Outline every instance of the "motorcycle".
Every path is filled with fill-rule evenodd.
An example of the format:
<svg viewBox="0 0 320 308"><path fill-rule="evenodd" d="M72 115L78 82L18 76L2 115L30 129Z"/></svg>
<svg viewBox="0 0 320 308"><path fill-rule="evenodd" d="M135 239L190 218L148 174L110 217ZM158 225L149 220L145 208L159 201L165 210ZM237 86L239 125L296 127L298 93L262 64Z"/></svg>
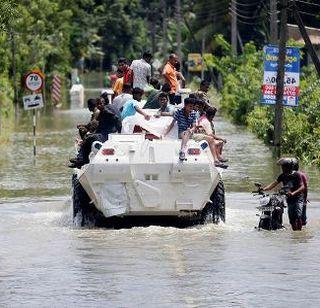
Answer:
<svg viewBox="0 0 320 308"><path fill-rule="evenodd" d="M284 228L283 223L283 217L284 209L286 206L286 198L287 188L282 188L278 193L268 194L263 191L261 183L255 183L256 188L257 186L257 191L253 191L254 196L259 195L259 200L260 206L256 207L260 213L256 215L260 217L258 227L257 225L256 229L261 230L261 229L268 230L275 230L279 229Z"/></svg>

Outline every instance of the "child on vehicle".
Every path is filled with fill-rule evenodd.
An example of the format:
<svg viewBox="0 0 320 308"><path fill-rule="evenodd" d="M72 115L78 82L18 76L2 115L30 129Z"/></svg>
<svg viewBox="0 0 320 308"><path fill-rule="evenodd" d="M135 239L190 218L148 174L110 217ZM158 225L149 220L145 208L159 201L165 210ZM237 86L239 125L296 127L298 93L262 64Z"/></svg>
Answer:
<svg viewBox="0 0 320 308"><path fill-rule="evenodd" d="M123 109L121 113L121 117L123 121L126 117L127 117L135 115L136 113L137 112L144 116L144 117L146 120L150 120L150 115L146 114L138 105L138 102L140 102L144 93L144 92L142 89L138 88L134 88L132 92L133 97L134 98L129 100L124 104Z"/></svg>

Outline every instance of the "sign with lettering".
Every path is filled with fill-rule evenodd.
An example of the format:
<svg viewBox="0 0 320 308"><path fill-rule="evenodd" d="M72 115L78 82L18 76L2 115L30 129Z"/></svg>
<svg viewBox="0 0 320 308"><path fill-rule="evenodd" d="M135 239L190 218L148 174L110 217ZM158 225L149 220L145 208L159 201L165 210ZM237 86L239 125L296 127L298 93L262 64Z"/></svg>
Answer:
<svg viewBox="0 0 320 308"><path fill-rule="evenodd" d="M27 89L33 92L35 92L40 90L43 88L44 82L43 76L41 72L33 71L27 74L25 78L25 85Z"/></svg>
<svg viewBox="0 0 320 308"><path fill-rule="evenodd" d="M298 106L298 103L300 91L300 49L297 47L287 47L286 52L285 72L284 85L284 90L283 105L293 107ZM279 48L274 46L264 46L264 77L262 89L262 103L272 105L276 103L276 82L277 76L278 62Z"/></svg>
<svg viewBox="0 0 320 308"><path fill-rule="evenodd" d="M27 110L42 108L44 106L43 101L43 99L42 94L35 94L31 95L28 95L23 97L24 109Z"/></svg>

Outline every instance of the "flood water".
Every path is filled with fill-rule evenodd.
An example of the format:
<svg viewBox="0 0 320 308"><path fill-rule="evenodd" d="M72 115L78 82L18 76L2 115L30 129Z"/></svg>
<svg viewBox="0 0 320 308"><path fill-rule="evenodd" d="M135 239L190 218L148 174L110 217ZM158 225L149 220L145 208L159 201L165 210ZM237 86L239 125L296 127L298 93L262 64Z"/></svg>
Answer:
<svg viewBox="0 0 320 308"><path fill-rule="evenodd" d="M253 228L257 222L255 207L257 202L250 193L254 181L268 182L275 178L279 171L268 148L246 131L219 118L216 126L218 132L227 137L226 155L230 160L230 167L223 175L226 187L227 209L227 222L218 226L210 225L186 229L152 227L123 230L87 229L73 226L70 202L70 180L72 171L65 166L74 153L73 141L76 135L75 124L88 119L89 114L84 111L57 111L39 116L38 139L38 154L35 164L32 157L32 120L29 114L22 114L9 144L1 147L0 168L0 307L271 307L317 307L320 299L320 260L320 209L319 174L315 169L309 168L311 204L308 209L309 221L307 228L300 232L293 232L289 229L272 232L257 231Z"/></svg>

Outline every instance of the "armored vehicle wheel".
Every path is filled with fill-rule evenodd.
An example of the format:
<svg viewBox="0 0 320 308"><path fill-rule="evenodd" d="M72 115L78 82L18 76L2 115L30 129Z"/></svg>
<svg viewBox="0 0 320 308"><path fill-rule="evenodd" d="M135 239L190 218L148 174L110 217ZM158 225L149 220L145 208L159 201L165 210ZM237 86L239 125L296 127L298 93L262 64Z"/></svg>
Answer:
<svg viewBox="0 0 320 308"><path fill-rule="evenodd" d="M90 203L91 201L78 179L76 174L72 175L73 198L72 197L73 205L73 220L76 225L83 226L98 226L100 221L104 216Z"/></svg>
<svg viewBox="0 0 320 308"><path fill-rule="evenodd" d="M210 199L211 202L208 202L202 213L202 223L218 223L221 221L225 222L225 198L224 185L222 181L219 181L219 182L211 196Z"/></svg>

